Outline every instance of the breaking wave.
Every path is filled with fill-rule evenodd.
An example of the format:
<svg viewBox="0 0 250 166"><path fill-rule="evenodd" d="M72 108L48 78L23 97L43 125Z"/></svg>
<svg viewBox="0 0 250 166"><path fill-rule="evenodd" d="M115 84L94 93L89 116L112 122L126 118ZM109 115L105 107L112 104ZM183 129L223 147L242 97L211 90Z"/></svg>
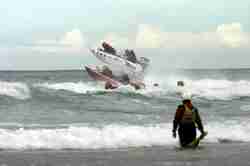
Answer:
<svg viewBox="0 0 250 166"><path fill-rule="evenodd" d="M71 127L60 129L20 129L16 130L0 129L0 148L3 149L89 149L112 148L140 147L144 146L148 147L153 146L174 146L178 145L178 140L173 138L172 137L172 124L168 123L169 124L162 124L147 126L118 125L119 124L108 125L100 128L87 126L77 127ZM203 142L214 143L220 143L224 140L247 142L250 142L249 130L250 132L250 127L249 123L240 123L232 121L229 121L223 124L219 123L211 123L204 128L210 132Z"/></svg>
<svg viewBox="0 0 250 166"><path fill-rule="evenodd" d="M107 92L114 91L112 92L122 93L137 94L149 97L168 97L175 96L179 91L176 83L179 79L170 77L166 80L162 80L157 82L160 86L154 86L154 79L147 79L146 82L147 88L140 90L136 90L130 86L122 86L117 89L113 90L105 90L103 87L105 86L101 83L87 82L70 82L48 83L38 83L31 85L33 87L29 87L27 84L19 82L0 82L0 95L5 96L11 97L23 100L31 98L31 88L42 88L51 89L57 91L62 90L77 93L83 94L103 92ZM182 79L185 83L185 91L188 91L195 98L203 98L209 100L230 100L239 98L244 97L250 97L250 81L244 80L235 81L225 80L220 80L206 79L196 80ZM38 93L41 91L37 91L33 93ZM58 91L53 93L59 93Z"/></svg>
<svg viewBox="0 0 250 166"><path fill-rule="evenodd" d="M165 125L161 126L151 126L147 127L139 126L129 126L113 125L109 125L102 128L88 127L71 127L63 129L30 129L28 130L24 129L14 130L0 129L0 148L5 149L89 149L110 148L133 147L144 146L161 145L168 144L169 136L168 132Z"/></svg>
<svg viewBox="0 0 250 166"><path fill-rule="evenodd" d="M219 80L203 79L205 80L192 81L191 84L190 90L195 96L202 97L213 100L213 99L228 100L234 99L242 97L250 97L250 82L242 80L243 81L235 81L223 80Z"/></svg>
<svg viewBox="0 0 250 166"><path fill-rule="evenodd" d="M30 93L30 89L29 88L25 83L17 82L6 82L0 81L0 95L11 97L18 99L23 100L27 99L31 97Z"/></svg>
<svg viewBox="0 0 250 166"><path fill-rule="evenodd" d="M179 89L176 85L177 81L181 80L184 81L185 85L185 92L189 92L192 96L200 98L204 98L210 100L229 100L236 99L242 97L250 97L250 81L246 80L235 80L235 81L220 79L222 80L212 79L207 79L193 80L186 78L169 77L164 80L159 81L159 87L154 87L152 86L153 82L152 79L150 79L146 80L147 82L150 86L146 89L145 93L148 94L158 95L167 94L174 94L178 93Z"/></svg>
<svg viewBox="0 0 250 166"><path fill-rule="evenodd" d="M91 83L75 82L77 83L71 82L64 82L60 83L43 83L33 85L36 87L41 87L56 90L61 90L70 91L76 93L80 93L84 94L85 93L89 93L97 91L103 90L102 86L95 84Z"/></svg>

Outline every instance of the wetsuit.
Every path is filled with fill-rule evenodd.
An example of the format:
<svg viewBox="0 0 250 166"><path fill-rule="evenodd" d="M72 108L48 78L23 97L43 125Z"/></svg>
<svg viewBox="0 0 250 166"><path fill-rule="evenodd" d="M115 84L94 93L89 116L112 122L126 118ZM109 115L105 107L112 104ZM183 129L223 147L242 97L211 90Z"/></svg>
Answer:
<svg viewBox="0 0 250 166"><path fill-rule="evenodd" d="M182 105L179 105L176 111L175 117L173 123L173 132L177 132L176 131L178 127L178 133L181 146L184 147L186 146L193 141L196 137L196 124L198 128L203 134L203 127L201 119L197 108L193 107L194 108L190 109L186 106Z"/></svg>

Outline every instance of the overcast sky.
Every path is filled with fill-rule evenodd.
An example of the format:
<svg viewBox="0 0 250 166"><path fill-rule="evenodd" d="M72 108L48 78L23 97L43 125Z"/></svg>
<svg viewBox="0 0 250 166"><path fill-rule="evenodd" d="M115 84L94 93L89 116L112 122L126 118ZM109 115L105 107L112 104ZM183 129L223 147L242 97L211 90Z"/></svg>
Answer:
<svg viewBox="0 0 250 166"><path fill-rule="evenodd" d="M245 68L250 67L250 0L211 0L207 1L187 0L94 0L87 1L79 0L66 1L58 0L49 0L37 1L31 0L19 1L9 0L1 2L0 9L0 18L1 22L0 35L0 70L43 70L66 69L79 69L88 64L94 64L98 61L90 53L87 48L97 46L102 41L107 41L117 48L133 48L138 56L145 56L151 59L153 68Z"/></svg>

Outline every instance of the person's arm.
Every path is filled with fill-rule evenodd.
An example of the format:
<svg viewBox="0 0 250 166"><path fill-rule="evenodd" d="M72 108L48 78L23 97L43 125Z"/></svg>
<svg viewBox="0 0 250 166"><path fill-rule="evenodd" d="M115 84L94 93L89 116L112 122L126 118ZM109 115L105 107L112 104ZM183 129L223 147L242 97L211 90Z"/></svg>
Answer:
<svg viewBox="0 0 250 166"><path fill-rule="evenodd" d="M178 127L179 123L180 122L183 110L183 106L181 105L179 105L176 111L175 116L173 122L173 130L172 130L174 138L176 135L176 131Z"/></svg>
<svg viewBox="0 0 250 166"><path fill-rule="evenodd" d="M195 108L195 121L197 125L199 130L200 130L201 133L204 133L204 130L201 118L199 114L199 112L197 108Z"/></svg>

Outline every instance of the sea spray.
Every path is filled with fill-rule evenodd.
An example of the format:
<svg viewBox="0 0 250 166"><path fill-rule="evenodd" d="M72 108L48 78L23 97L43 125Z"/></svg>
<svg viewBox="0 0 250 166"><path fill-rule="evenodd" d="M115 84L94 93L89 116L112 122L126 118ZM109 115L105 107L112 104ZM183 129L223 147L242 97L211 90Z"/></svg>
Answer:
<svg viewBox="0 0 250 166"><path fill-rule="evenodd" d="M24 83L18 82L10 82L0 81L0 95L2 95L15 98L18 99L23 100L27 99L31 97L30 94L30 90L28 86Z"/></svg>

